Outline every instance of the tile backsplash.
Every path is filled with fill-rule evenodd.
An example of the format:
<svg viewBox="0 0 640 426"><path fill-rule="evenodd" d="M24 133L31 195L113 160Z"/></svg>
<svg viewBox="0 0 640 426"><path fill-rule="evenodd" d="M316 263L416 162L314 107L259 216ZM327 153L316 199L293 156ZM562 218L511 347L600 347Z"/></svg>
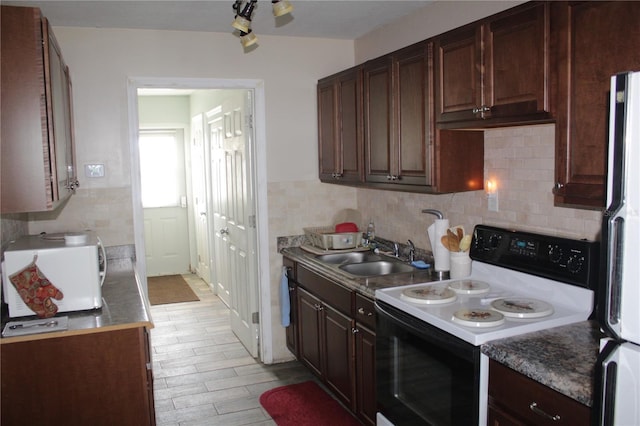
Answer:
<svg viewBox="0 0 640 426"><path fill-rule="evenodd" d="M381 236L403 242L410 238L417 246L430 249L426 230L436 217L420 213L422 209L431 208L441 210L452 226L462 224L469 233L474 225L479 223L575 238L599 239L602 211L554 207L552 190L554 184L555 124L485 130L485 179L493 179L497 183L499 212L489 212L485 191L479 191L437 195L405 193L364 189L357 189L357 205L364 217L374 217L377 233Z"/></svg>

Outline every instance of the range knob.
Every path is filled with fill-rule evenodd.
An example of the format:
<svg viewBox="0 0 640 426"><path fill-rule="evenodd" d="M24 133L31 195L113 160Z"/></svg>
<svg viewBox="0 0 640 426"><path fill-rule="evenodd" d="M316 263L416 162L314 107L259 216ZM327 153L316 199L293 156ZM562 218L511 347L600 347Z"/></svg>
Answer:
<svg viewBox="0 0 640 426"><path fill-rule="evenodd" d="M555 245L556 246L549 246L549 258L552 263L558 263L561 259L563 255L563 251L562 250L559 246Z"/></svg>
<svg viewBox="0 0 640 426"><path fill-rule="evenodd" d="M585 260L584 256L573 255L568 259L567 263L567 267L570 272L575 274L580 272L582 268L585 261Z"/></svg>
<svg viewBox="0 0 640 426"><path fill-rule="evenodd" d="M491 249L495 249L498 248L499 245L502 238L500 235L494 234L489 239L489 246Z"/></svg>

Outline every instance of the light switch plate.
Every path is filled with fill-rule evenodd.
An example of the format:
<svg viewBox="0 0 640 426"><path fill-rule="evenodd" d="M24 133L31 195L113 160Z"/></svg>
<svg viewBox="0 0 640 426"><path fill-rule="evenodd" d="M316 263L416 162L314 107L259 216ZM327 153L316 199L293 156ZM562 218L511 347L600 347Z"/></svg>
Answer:
<svg viewBox="0 0 640 426"><path fill-rule="evenodd" d="M84 169L85 167L85 176L88 177L93 178L104 177L105 173L104 166L104 164L85 164Z"/></svg>
<svg viewBox="0 0 640 426"><path fill-rule="evenodd" d="M494 212L498 212L499 211L498 202L498 195L497 191L495 192L487 195L488 205L488 211Z"/></svg>

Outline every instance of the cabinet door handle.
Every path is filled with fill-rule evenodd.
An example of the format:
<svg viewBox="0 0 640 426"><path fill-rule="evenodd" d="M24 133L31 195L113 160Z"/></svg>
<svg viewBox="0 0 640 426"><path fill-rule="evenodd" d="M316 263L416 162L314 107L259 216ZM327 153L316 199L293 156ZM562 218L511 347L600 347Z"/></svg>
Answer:
<svg viewBox="0 0 640 426"><path fill-rule="evenodd" d="M558 421L562 418L558 415L551 415L547 413L539 408L538 407L536 402L532 402L529 406L530 410L539 415L553 421Z"/></svg>
<svg viewBox="0 0 640 426"><path fill-rule="evenodd" d="M565 185L564 184L560 182L556 182L553 187L552 192L553 194L557 194L563 189Z"/></svg>
<svg viewBox="0 0 640 426"><path fill-rule="evenodd" d="M361 331L357 328L352 328L352 334L356 334L360 332Z"/></svg>
<svg viewBox="0 0 640 426"><path fill-rule="evenodd" d="M324 310L323 309L323 306L320 304L314 304L314 306L315 310L320 311Z"/></svg>
<svg viewBox="0 0 640 426"><path fill-rule="evenodd" d="M362 315L372 316L372 312L367 312L366 314L364 308L360 307L357 312Z"/></svg>
<svg viewBox="0 0 640 426"><path fill-rule="evenodd" d="M482 105L482 106L474 108L473 108L472 112L475 114L487 112L488 112L492 109L490 107L486 105Z"/></svg>

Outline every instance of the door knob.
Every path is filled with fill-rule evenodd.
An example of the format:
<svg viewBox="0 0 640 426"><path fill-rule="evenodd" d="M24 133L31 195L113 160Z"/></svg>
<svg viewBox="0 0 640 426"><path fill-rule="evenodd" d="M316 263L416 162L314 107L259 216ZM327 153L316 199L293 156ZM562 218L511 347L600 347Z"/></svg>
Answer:
<svg viewBox="0 0 640 426"><path fill-rule="evenodd" d="M220 230L220 235L228 235L229 233L229 232L228 228L224 228Z"/></svg>

